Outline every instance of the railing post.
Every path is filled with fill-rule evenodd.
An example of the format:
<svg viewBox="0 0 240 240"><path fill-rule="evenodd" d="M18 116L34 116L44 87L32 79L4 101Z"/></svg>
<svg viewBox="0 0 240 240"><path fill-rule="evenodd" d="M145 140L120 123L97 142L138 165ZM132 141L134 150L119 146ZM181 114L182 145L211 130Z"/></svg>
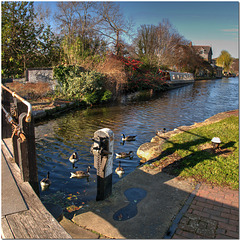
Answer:
<svg viewBox="0 0 240 240"><path fill-rule="evenodd" d="M28 181L31 185L35 192L39 195L38 176L36 156L35 136L34 129L34 123L33 121L29 122L26 122L27 113L21 113L19 117L19 122L21 129L24 134L26 138L23 142L20 137L19 139L18 137L17 144L18 148L19 164L19 168L20 166L23 181Z"/></svg>
<svg viewBox="0 0 240 240"><path fill-rule="evenodd" d="M12 141L14 158L16 163L19 167L21 172L21 176L23 181L28 181L36 193L39 195L38 176L36 156L35 136L34 127L34 122L32 117L31 104L21 97L2 85L2 134L2 138L8 138L12 137Z"/></svg>
<svg viewBox="0 0 240 240"><path fill-rule="evenodd" d="M10 138L12 133L12 129L11 125L8 124L5 119L5 115L2 109L2 136L3 140L5 138ZM9 112L10 112L10 108L11 94L6 91L7 90L2 89L2 105L4 105L6 110Z"/></svg>

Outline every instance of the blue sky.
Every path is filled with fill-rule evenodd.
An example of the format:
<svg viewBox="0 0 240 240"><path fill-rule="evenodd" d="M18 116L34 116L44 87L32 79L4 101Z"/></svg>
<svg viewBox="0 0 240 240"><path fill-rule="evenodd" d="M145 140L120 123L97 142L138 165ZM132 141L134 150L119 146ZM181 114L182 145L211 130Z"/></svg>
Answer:
<svg viewBox="0 0 240 240"><path fill-rule="evenodd" d="M226 50L234 57L238 57L238 15L239 9L238 2L182 2L181 1L175 2L166 2L160 1L154 2L119 2L124 15L132 18L135 23L135 31L141 24L152 24L156 25L163 20L162 19L167 18L177 31L188 40L192 41L194 45L211 45L213 50L213 57L218 57L222 50Z"/></svg>
<svg viewBox="0 0 240 240"><path fill-rule="evenodd" d="M144 24L150 24L157 25L165 18L167 18L177 31L188 40L192 41L194 45L208 45L212 46L213 52L213 58L218 57L222 50L227 50L233 57L238 58L238 50L239 8L239 1L215 1L211 2L207 1L149 1L118 1L119 4L123 13L127 18L131 18L135 24L134 28L134 32L137 32L137 28ZM54 11L55 2L46 2L43 3L46 4Z"/></svg>

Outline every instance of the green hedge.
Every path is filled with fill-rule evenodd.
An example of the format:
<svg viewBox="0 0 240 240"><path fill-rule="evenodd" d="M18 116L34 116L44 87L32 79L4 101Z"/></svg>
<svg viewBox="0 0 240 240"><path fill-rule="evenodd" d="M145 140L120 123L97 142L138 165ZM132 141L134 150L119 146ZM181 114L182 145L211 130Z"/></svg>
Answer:
<svg viewBox="0 0 240 240"><path fill-rule="evenodd" d="M111 99L112 95L110 91L106 89L106 79L104 75L95 71L85 71L82 67L76 66L65 66L61 65L54 68L54 77L59 83L58 93L71 100L80 100L86 102L87 104L91 104L105 102Z"/></svg>

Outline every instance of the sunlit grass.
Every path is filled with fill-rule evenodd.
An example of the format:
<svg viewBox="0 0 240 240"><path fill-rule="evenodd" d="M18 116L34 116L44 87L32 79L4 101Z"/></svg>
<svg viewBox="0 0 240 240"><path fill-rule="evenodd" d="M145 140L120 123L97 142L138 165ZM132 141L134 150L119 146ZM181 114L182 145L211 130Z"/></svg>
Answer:
<svg viewBox="0 0 240 240"><path fill-rule="evenodd" d="M222 186L227 186L233 189L238 189L239 171L239 123L238 125L239 118L235 116L232 116L219 122L193 129L188 132L184 132L174 136L163 146L167 156L155 163L155 166L158 166L169 158L170 154L178 157L178 161L172 164L171 165L168 171L169 173L186 178L191 177L199 181L203 181ZM212 150L211 139L214 137L218 137L221 139L220 150L215 152Z"/></svg>

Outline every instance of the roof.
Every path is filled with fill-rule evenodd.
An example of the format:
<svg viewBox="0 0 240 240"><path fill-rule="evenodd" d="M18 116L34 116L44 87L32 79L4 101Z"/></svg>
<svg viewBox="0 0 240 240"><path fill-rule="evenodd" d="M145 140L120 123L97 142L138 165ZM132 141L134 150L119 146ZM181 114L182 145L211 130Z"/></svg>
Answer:
<svg viewBox="0 0 240 240"><path fill-rule="evenodd" d="M197 51L198 51L202 49L204 49L207 53L211 52L212 55L212 50L211 46L196 45L195 46L191 46Z"/></svg>

